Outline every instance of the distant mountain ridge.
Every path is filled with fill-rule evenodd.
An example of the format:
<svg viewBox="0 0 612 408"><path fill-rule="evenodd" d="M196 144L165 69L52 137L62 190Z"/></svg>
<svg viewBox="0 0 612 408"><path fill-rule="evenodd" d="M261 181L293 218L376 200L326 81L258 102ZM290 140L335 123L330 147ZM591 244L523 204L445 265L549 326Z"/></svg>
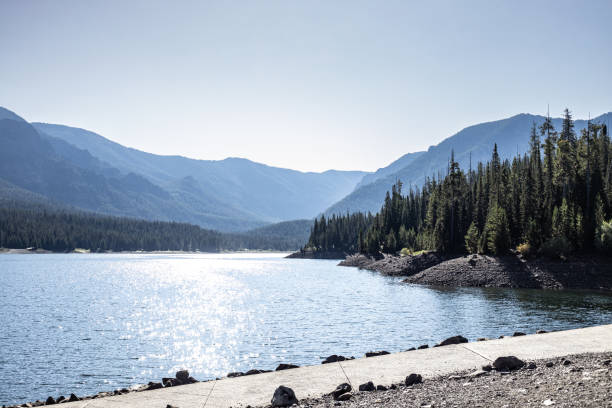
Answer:
<svg viewBox="0 0 612 408"><path fill-rule="evenodd" d="M480 162L485 162L490 159L494 144L498 144L498 149L501 159L511 158L518 153L523 154L528 150L528 144L531 127L534 121L538 127L546 118L542 115L520 114L504 119L470 126L414 157L410 157L399 170L397 161L371 175L365 176L354 191L324 211L327 215L369 211L375 213L380 209L386 193L397 180L401 180L407 190L411 186L421 186L427 178L438 174L445 175L451 151L454 151L455 159L463 169L467 170L471 162L474 167ZM612 122L612 113L606 113L591 120L600 123ZM575 120L575 129L577 133L586 128L587 120ZM561 130L562 118L554 118L553 123L557 131ZM384 176L376 178L377 173ZM372 182L366 183L371 178Z"/></svg>
<svg viewBox="0 0 612 408"><path fill-rule="evenodd" d="M232 158L218 161L196 160L178 156L160 156L125 147L87 130L58 125L38 123L30 124L12 112L0 107L0 179L16 187L80 209L107 214L157 220L187 222L222 231L242 231L276 222L298 219L312 219L331 204L352 191L366 172L329 170L322 173L307 173L264 165L244 159Z"/></svg>

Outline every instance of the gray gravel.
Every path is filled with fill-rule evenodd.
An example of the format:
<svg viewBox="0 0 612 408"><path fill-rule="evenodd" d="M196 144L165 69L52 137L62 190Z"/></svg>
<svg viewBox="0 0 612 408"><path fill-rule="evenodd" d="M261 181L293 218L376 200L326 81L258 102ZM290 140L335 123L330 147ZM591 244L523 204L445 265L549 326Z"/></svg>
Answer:
<svg viewBox="0 0 612 408"><path fill-rule="evenodd" d="M469 376L470 372L463 372L434 379L425 379L423 383L408 387L400 385L395 390L368 392L352 392L352 398L345 402L334 401L331 396L300 401L299 407L431 407L599 407L612 407L612 353L569 356L565 358L534 361L536 369L525 368L509 373L502 373L494 371L476 376ZM545 366L552 362L552 367ZM354 388L359 384L353 384Z"/></svg>

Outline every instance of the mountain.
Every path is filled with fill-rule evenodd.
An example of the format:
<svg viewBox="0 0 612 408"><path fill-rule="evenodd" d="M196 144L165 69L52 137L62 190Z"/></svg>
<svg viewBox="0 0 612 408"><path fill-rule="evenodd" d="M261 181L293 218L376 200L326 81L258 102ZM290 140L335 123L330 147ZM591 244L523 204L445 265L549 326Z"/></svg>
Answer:
<svg viewBox="0 0 612 408"><path fill-rule="evenodd" d="M375 181L393 174L412 163L416 159L420 156L426 152L416 152L412 153L407 153L384 168L380 168L374 173L365 175L357 185L356 189L371 183L375 182Z"/></svg>
<svg viewBox="0 0 612 408"><path fill-rule="evenodd" d="M298 219L311 219L335 202L352 191L366 173L357 171L302 172L269 166L244 159L232 158L216 161L191 159L179 156L160 156L125 147L87 130L58 125L38 123L30 124L8 110L0 108L0 179L12 186L50 199L56 202L99 213L155 220L187 222L222 231L243 231L276 222Z"/></svg>
<svg viewBox="0 0 612 408"><path fill-rule="evenodd" d="M386 193L397 180L401 180L406 188L422 185L427 177L435 177L439 174L445 175L451 152L454 151L455 159L463 169L467 170L471 164L475 168L479 162L485 162L490 159L494 144L497 143L500 157L506 159L527 151L530 131L534 122L538 126L546 119L543 115L519 114L506 119L478 124L466 128L416 156L410 156L405 165L400 168L398 164L405 156L385 168L365 177L355 190L325 211L326 215L359 212L377 212L381 207ZM591 120L595 122L608 123L612 120L612 113L607 113ZM575 120L575 129L577 133L586 128L587 120ZM554 118L553 123L558 132L561 128L562 118ZM384 176L376 178L375 174L381 174Z"/></svg>

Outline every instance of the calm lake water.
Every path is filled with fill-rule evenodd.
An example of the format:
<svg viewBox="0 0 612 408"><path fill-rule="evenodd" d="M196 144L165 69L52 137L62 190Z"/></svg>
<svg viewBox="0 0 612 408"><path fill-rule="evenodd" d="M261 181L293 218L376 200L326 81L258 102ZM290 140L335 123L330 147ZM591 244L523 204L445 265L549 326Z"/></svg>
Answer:
<svg viewBox="0 0 612 408"><path fill-rule="evenodd" d="M281 254L180 255L84 254L16 255L0 255L0 405L74 393L83 395L135 385L173 375L179 369L187 367L195 378L202 380L252 368L273 369L280 363L316 364L330 354L361 356L366 352L380 350L399 351L426 343L432 344L452 335L461 334L471 339L511 334L515 331L534 332L538 329L557 330L612 323L612 295L592 292L484 289L441 289L403 284L398 280L355 268L337 267L337 261L283 259Z"/></svg>

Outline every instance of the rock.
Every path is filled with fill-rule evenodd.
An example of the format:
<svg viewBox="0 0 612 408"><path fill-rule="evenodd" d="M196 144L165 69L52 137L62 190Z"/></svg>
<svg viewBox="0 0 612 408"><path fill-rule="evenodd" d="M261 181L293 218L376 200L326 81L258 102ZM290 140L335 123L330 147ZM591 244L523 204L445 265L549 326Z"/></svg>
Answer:
<svg viewBox="0 0 612 408"><path fill-rule="evenodd" d="M386 391L389 389L386 386L382 385L377 385L376 387L377 391Z"/></svg>
<svg viewBox="0 0 612 408"><path fill-rule="evenodd" d="M189 377L189 372L186 370L179 370L181 371L177 371L175 375L176 379L182 382L182 383L186 383L188 381Z"/></svg>
<svg viewBox="0 0 612 408"><path fill-rule="evenodd" d="M477 341L486 341L487 339L488 338L480 337L482 338L478 338Z"/></svg>
<svg viewBox="0 0 612 408"><path fill-rule="evenodd" d="M149 382L145 390L151 390L163 388L163 387L162 383L158 382Z"/></svg>
<svg viewBox="0 0 612 408"><path fill-rule="evenodd" d="M230 372L232 373L228 373L227 376L228 378L239 377L244 375L244 373L240 372Z"/></svg>
<svg viewBox="0 0 612 408"><path fill-rule="evenodd" d="M536 334L543 334L548 333L547 331L543 330L538 330L537 329Z"/></svg>
<svg viewBox="0 0 612 408"><path fill-rule="evenodd" d="M459 335L448 338L440 343L439 344L438 346L443 346L455 344L466 343L469 341L464 337Z"/></svg>
<svg viewBox="0 0 612 408"><path fill-rule="evenodd" d="M606 366L610 365L612 361L608 359L609 360L604 360L602 363L602 365Z"/></svg>
<svg viewBox="0 0 612 408"><path fill-rule="evenodd" d="M411 385L422 383L422 375L413 373L406 377L405 381L405 385L408 386L413 386Z"/></svg>
<svg viewBox="0 0 612 408"><path fill-rule="evenodd" d="M552 362L547 362L546 365L546 367L551 368L549 367L553 367L554 363Z"/></svg>
<svg viewBox="0 0 612 408"><path fill-rule="evenodd" d="M62 395L60 396L56 399L56 403L60 403L66 399L66 398Z"/></svg>
<svg viewBox="0 0 612 408"><path fill-rule="evenodd" d="M484 367L483 365L481 369L484 371L488 371L486 372L492 371L492 366L490 365L485 365Z"/></svg>
<svg viewBox="0 0 612 408"><path fill-rule="evenodd" d="M167 404L166 408L178 408L178 407L168 404Z"/></svg>
<svg viewBox="0 0 612 408"><path fill-rule="evenodd" d="M404 351L413 351L417 349L414 347L412 347L406 350Z"/></svg>
<svg viewBox="0 0 612 408"><path fill-rule="evenodd" d="M260 374L263 373L268 372L265 370L251 369L244 373L245 376L250 375Z"/></svg>
<svg viewBox="0 0 612 408"><path fill-rule="evenodd" d="M381 351L377 352L369 352L365 353L365 357L372 357L384 355L391 354L387 351Z"/></svg>
<svg viewBox="0 0 612 408"><path fill-rule="evenodd" d="M430 347L426 344L419 346L418 349L426 349Z"/></svg>
<svg viewBox="0 0 612 408"><path fill-rule="evenodd" d="M344 394L349 393L353 390L352 389L351 385L347 383L343 383L339 385L338 385L334 391L331 394L334 400L339 401L339 397L343 395Z"/></svg>
<svg viewBox="0 0 612 408"><path fill-rule="evenodd" d="M81 399L78 397L73 393L71 393L69 398L68 401L71 402L79 401Z"/></svg>
<svg viewBox="0 0 612 408"><path fill-rule="evenodd" d="M195 383L199 382L199 381L195 379L196 378L190 376L189 378L188 376L187 383L190 384Z"/></svg>
<svg viewBox="0 0 612 408"><path fill-rule="evenodd" d="M527 335L523 332L517 332L519 331L515 332L514 331L513 337L523 336Z"/></svg>
<svg viewBox="0 0 612 408"><path fill-rule="evenodd" d="M349 358L339 355L331 355L325 359L322 363L322 364L333 363L335 362L348 360L353 358Z"/></svg>
<svg viewBox="0 0 612 408"><path fill-rule="evenodd" d="M489 372L484 370L477 370L469 374L468 374L467 378L468 377L476 378L484 375L489 375Z"/></svg>
<svg viewBox="0 0 612 408"><path fill-rule="evenodd" d="M369 382L359 385L359 391L367 392L371 392L376 390L376 388L373 383L374 382L369 381Z"/></svg>
<svg viewBox="0 0 612 408"><path fill-rule="evenodd" d="M397 389L397 386L395 384L391 384L391 386L389 388L393 390Z"/></svg>
<svg viewBox="0 0 612 408"><path fill-rule="evenodd" d="M279 371L288 369L292 369L300 367L298 365L288 364L287 364L282 363L278 365L275 371Z"/></svg>
<svg viewBox="0 0 612 408"><path fill-rule="evenodd" d="M51 396L50 396L46 399L45 404L46 405L52 405L56 404L56 403L55 399Z"/></svg>
<svg viewBox="0 0 612 408"><path fill-rule="evenodd" d="M285 407L290 406L294 404L298 404L298 400L295 395L294 391L290 388L281 385L276 389L274 393L271 401L272 407Z"/></svg>
<svg viewBox="0 0 612 408"><path fill-rule="evenodd" d="M165 387L169 387L181 385L183 384L181 381L175 378L162 378L162 383L164 386Z"/></svg>
<svg viewBox="0 0 612 408"><path fill-rule="evenodd" d="M344 393L346 394L342 394L335 399L337 401L347 401L351 399L352 398L352 394L348 393Z"/></svg>
<svg viewBox="0 0 612 408"><path fill-rule="evenodd" d="M536 369L537 367L537 366L534 362L530 362L527 366L526 368L529 369Z"/></svg>
<svg viewBox="0 0 612 408"><path fill-rule="evenodd" d="M495 369L499 371L510 371L522 368L525 364L523 361L514 356L508 356L504 357L498 357L492 364Z"/></svg>
<svg viewBox="0 0 612 408"><path fill-rule="evenodd" d="M564 360L563 363L564 366L567 366L572 364L573 363L569 360Z"/></svg>
<svg viewBox="0 0 612 408"><path fill-rule="evenodd" d="M504 337L505 336L501 335L500 334L499 339L503 339Z"/></svg>

